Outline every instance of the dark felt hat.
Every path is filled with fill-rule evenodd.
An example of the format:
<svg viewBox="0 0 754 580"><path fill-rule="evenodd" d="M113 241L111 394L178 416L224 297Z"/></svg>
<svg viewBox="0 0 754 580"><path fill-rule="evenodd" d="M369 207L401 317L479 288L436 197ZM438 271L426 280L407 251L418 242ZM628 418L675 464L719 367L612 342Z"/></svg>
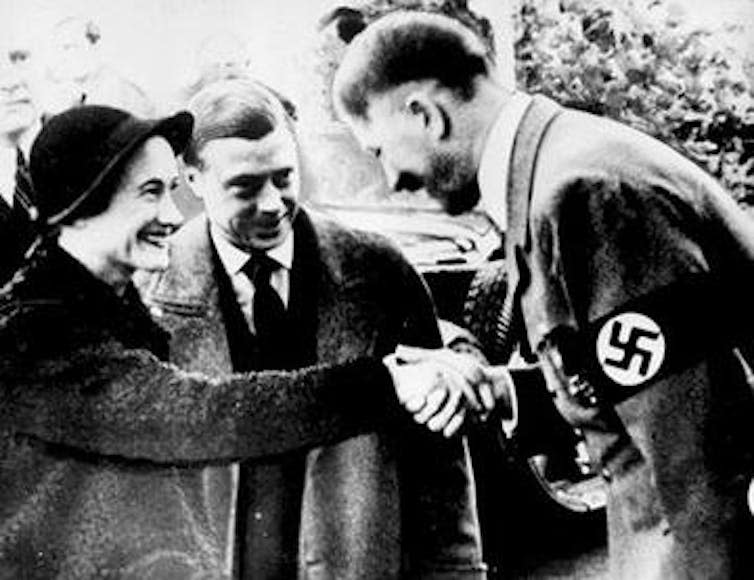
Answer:
<svg viewBox="0 0 754 580"><path fill-rule="evenodd" d="M169 117L147 120L139 119L124 111L106 106L87 105L74 108L52 117L46 122L31 149L29 167L42 226L53 227L76 215L77 210L94 196L114 194L104 184L111 183L140 145L153 136L162 136L168 141L176 154L181 154L189 143L193 126L193 116L187 112L181 112Z"/></svg>

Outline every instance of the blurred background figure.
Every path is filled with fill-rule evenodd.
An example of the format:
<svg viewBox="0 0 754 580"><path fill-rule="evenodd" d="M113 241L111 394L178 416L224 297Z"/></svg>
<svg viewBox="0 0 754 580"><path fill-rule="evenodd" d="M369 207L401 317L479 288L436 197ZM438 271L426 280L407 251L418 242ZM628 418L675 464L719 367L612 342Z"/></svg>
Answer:
<svg viewBox="0 0 754 580"><path fill-rule="evenodd" d="M155 107L142 88L132 81L126 78L109 63L103 59L100 49L101 34L99 26L92 20L81 16L69 16L57 22L53 28L50 36L49 59L47 66L47 79L50 84L49 99L46 103L47 110L52 114L80 104L97 104L117 107L142 117L152 117L155 113Z"/></svg>
<svg viewBox="0 0 754 580"><path fill-rule="evenodd" d="M194 68L193 75L186 86L182 89L180 98L182 105L186 103L204 87L216 81L250 77L250 61L246 44L241 38L229 31L223 30L206 35L197 45L194 57Z"/></svg>
<svg viewBox="0 0 754 580"><path fill-rule="evenodd" d="M23 28L19 27L14 30L1 30L0 35L0 286L6 282L19 265L25 251L33 238L32 223L36 215L36 210L30 184L26 162L32 142L41 127L40 110L38 106L39 84L41 77L37 63L33 60L31 47L33 43L31 37L19 33Z"/></svg>

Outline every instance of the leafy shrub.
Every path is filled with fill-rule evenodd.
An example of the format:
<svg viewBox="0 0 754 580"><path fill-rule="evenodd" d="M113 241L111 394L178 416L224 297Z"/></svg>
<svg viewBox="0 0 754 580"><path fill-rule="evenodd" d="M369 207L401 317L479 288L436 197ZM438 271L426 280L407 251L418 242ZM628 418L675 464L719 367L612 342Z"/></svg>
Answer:
<svg viewBox="0 0 754 580"><path fill-rule="evenodd" d="M528 91L549 95L561 103L611 117L651 134L678 149L720 179L739 201L754 196L754 102L745 57L725 48L721 34L689 27L676 17L657 17L661 2L647 2L648 9L640 10L634 3L587 0L560 1L554 11L546 0L522 0L515 19L517 78L520 86Z"/></svg>

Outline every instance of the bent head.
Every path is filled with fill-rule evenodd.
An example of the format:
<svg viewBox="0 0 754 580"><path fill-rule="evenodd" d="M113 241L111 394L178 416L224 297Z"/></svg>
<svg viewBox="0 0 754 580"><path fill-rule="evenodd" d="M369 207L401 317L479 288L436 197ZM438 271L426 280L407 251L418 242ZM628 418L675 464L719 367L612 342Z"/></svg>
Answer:
<svg viewBox="0 0 754 580"><path fill-rule="evenodd" d="M185 155L189 182L196 193L203 199L208 218L229 242L246 251L256 250L265 251L280 245L290 233L297 210L300 187L300 170L299 153L292 122L277 96L261 84L248 80L230 80L212 84L198 93L188 105L196 119L192 141Z"/></svg>
<svg viewBox="0 0 754 580"><path fill-rule="evenodd" d="M30 167L38 197L42 219L49 229L60 229L60 243L98 276L114 284L127 281L136 270L159 271L169 266L169 237L180 225L183 219L173 201L171 193L179 179L176 155L182 151L190 136L192 118L186 113L155 121L141 121L122 111L106 107L81 107L54 117L46 124L32 149Z"/></svg>
<svg viewBox="0 0 754 580"><path fill-rule="evenodd" d="M492 67L487 48L474 32L449 17L419 12L394 12L376 21L353 39L335 75L333 87L334 106L338 114L349 126L364 149L376 156L382 164L392 188L412 190L424 188L453 214L473 209L479 199L476 175L482 130L477 117L479 86L491 78Z"/></svg>

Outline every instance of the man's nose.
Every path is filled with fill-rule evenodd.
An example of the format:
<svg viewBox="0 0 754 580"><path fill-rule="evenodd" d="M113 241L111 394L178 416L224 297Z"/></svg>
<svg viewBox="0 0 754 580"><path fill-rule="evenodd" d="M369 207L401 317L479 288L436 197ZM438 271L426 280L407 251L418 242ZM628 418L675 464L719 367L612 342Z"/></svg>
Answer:
<svg viewBox="0 0 754 580"><path fill-rule="evenodd" d="M277 213L285 211L285 207L279 189L272 184L271 180L268 179L259 194L257 201L257 210L261 213Z"/></svg>
<svg viewBox="0 0 754 580"><path fill-rule="evenodd" d="M176 204L173 196L173 192L168 192L163 196L158 209L158 219L161 224L171 226L177 228L183 224L184 220L183 214L181 213Z"/></svg>
<svg viewBox="0 0 754 580"><path fill-rule="evenodd" d="M5 63L0 64L0 90L10 92L20 86L22 82L21 77L15 66Z"/></svg>

